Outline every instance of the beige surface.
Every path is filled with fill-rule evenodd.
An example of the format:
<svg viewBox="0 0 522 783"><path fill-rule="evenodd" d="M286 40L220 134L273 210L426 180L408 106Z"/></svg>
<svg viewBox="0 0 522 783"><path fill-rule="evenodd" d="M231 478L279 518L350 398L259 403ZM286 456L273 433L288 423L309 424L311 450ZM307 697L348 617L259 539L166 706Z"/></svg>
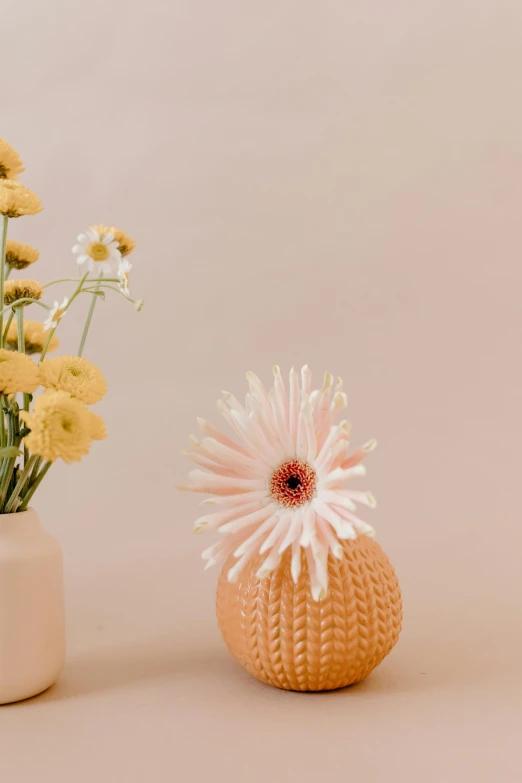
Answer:
<svg viewBox="0 0 522 783"><path fill-rule="evenodd" d="M520 780L522 597L520 494L521 463L522 115L520 100L522 6L513 0L358 2L188 2L39 2L2 4L2 128L27 162L24 182L35 188L47 207L41 216L17 221L12 236L42 248L38 274L45 279L74 271L70 247L78 230L99 219L120 225L138 239L132 288L149 303L139 316L120 299L99 307L85 355L102 365L111 391L100 407L111 434L81 466L53 468L35 505L65 549L69 632L69 662L59 686L36 700L0 710L0 772L12 783L317 780L508 783ZM267 377L275 360L284 368L307 361L318 374L327 368L345 378L357 442L375 434L381 445L369 464L369 485L380 502L371 519L401 579L405 600L405 630L392 655L368 681L347 691L315 696L278 692L250 680L225 652L212 616L216 574L201 571L201 539L190 534L196 501L171 489L188 469L178 451L199 415L211 417L220 388L243 394L246 368ZM67 328L80 330L83 312L67 315Z"/></svg>

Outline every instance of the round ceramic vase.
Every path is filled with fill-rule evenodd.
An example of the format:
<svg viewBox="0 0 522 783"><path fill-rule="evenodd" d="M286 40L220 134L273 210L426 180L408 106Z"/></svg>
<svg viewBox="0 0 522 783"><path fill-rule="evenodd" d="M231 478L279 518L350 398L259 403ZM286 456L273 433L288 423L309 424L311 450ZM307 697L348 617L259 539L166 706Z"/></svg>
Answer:
<svg viewBox="0 0 522 783"><path fill-rule="evenodd" d="M396 643L401 629L402 605L400 589L393 567L378 543L364 534L353 540L343 542L343 558L328 558L329 590L325 599L315 602L312 597L306 559L302 553L302 569L296 585L291 576L291 556L288 550L270 577L260 580L255 575L263 560L263 555L253 556L234 585L227 581L227 572L235 561L233 557L224 565L218 584L216 608L219 626L225 642L232 655L258 680L279 688L298 691L321 691L341 688L361 681L382 661Z"/></svg>
<svg viewBox="0 0 522 783"><path fill-rule="evenodd" d="M42 527L35 511L30 509L24 512L0 515L0 704L14 702L36 695L51 686L61 673L65 658L65 633L62 555L60 544Z"/></svg>

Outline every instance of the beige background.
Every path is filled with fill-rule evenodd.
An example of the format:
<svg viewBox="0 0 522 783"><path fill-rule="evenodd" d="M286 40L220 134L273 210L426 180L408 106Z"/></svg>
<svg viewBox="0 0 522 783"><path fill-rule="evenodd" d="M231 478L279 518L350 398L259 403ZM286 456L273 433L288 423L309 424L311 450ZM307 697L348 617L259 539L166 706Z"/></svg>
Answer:
<svg viewBox="0 0 522 783"><path fill-rule="evenodd" d="M2 6L1 134L21 152L28 168L22 178L46 203L42 215L13 222L11 236L34 244L43 251L37 272L42 281L76 272L70 249L76 234L92 222L116 223L138 239L131 288L148 303L140 315L117 296L98 308L85 355L102 366L111 391L98 409L106 417L111 437L80 465L54 467L35 503L43 520L63 544L66 560L69 660L60 684L38 699L0 710L0 771L12 783L152 781L380 781L510 783L520 780L522 593L520 505L521 466L522 112L520 101L522 6L517 0L289 1L192 0L4 2ZM198 513L196 498L172 490L189 469L179 452L199 416L215 417L214 401L222 387L243 395L246 368L268 377L275 361L285 368L306 362L319 374L327 368L345 377L357 441L379 437L367 482L380 501L372 519L403 583L406 623L399 646L367 683L329 695L287 694L255 683L229 658L216 629L213 612L216 573L203 573L191 522ZM76 351L87 299L67 319L63 349Z"/></svg>

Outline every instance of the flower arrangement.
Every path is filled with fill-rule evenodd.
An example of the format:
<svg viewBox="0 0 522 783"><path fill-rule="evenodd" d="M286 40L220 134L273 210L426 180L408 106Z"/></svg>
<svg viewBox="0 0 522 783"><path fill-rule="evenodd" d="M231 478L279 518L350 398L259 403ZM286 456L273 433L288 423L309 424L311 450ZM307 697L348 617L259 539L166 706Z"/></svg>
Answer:
<svg viewBox="0 0 522 783"><path fill-rule="evenodd" d="M127 257L135 248L135 242L118 228L96 225L79 235L72 251L81 270L78 278L66 277L45 284L19 276L39 260L39 250L7 238L9 220L39 213L43 208L37 195L16 180L24 168L18 153L4 140L0 138L0 305L0 467L0 514L24 511L53 462L60 458L67 463L81 460L89 451L92 441L106 438L105 426L101 417L89 409L106 394L107 387L100 369L82 356L97 301L105 298L105 291L113 291L132 303L137 311L141 310L144 301L131 298L129 290L129 273L132 267ZM85 294L92 298L76 355L48 358L48 354L60 348L56 332L72 304ZM52 285L72 283L72 292L60 301L46 302L47 295ZM47 311L44 321L28 320L24 317L29 307Z"/></svg>
<svg viewBox="0 0 522 783"><path fill-rule="evenodd" d="M374 529L355 514L357 502L374 509L376 502L371 493L347 488L346 483L352 478L365 475L364 459L377 445L375 439L349 454L350 424L346 421L335 424L336 415L348 404L342 381L326 372L321 389L311 390L312 375L307 365L301 369L301 383L294 367L290 372L288 392L279 368L274 366L274 387L268 391L253 372L246 373L250 389L243 406L232 394L224 393L224 399L218 401L218 410L234 431L240 442L230 438L207 421L197 419L204 437L201 441L191 437L192 450L187 456L200 467L190 473L190 483L179 488L212 495L203 502L218 509L195 520L194 531L217 530L223 538L202 553L208 567L220 561L234 560L227 573L228 582L235 583L249 560L258 555L265 555L256 573L257 579L265 579L276 569L286 551L291 551L291 574L295 585L299 581L302 562L301 552L305 553L314 602L322 600L328 593L328 554L340 560L343 556L343 541L356 539L359 534L373 537Z"/></svg>
<svg viewBox="0 0 522 783"><path fill-rule="evenodd" d="M274 383L268 391L254 372L247 373L249 388L244 405L226 391L217 408L236 435L231 438L206 420L198 419L203 439L191 438L189 457L197 466L184 490L211 494L203 503L211 508L193 524L195 533L213 529L223 536L201 554L209 566L222 562L216 595L216 616L223 639L232 656L255 678L271 686L298 691L322 691L344 687L364 679L395 646L401 629L402 611L401 591L393 566L375 538L373 528L357 514L357 504L374 508L376 503L372 493L349 487L350 480L365 475L364 459L376 446L375 439L352 451L349 444L350 426L346 420L336 424L337 415L348 405L342 381L327 372L320 388L312 390L312 375L306 364L299 375L293 367L286 386L278 366L273 367Z"/></svg>

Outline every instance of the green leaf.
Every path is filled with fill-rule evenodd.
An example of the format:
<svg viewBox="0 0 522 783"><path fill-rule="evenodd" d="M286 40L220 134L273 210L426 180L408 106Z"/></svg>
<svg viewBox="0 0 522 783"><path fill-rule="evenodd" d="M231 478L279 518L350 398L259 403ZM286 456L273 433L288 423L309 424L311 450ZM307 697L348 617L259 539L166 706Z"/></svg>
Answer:
<svg viewBox="0 0 522 783"><path fill-rule="evenodd" d="M14 458L22 455L22 452L16 447L14 446L5 447L0 450L0 458Z"/></svg>
<svg viewBox="0 0 522 783"><path fill-rule="evenodd" d="M105 292L101 290L97 290L90 288L86 289L82 289L82 293L86 293L90 295L93 295L100 298L100 299L105 300Z"/></svg>

